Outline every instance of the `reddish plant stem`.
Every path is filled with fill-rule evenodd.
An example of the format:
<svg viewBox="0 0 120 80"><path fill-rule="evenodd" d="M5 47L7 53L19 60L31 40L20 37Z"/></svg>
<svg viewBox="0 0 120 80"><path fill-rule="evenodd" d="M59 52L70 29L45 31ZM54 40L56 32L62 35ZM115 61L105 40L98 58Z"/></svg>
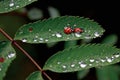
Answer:
<svg viewBox="0 0 120 80"><path fill-rule="evenodd" d="M52 80L44 71L36 62L24 49L13 39L3 30L0 28L0 32L8 39L11 41L14 46L15 46L28 57L32 62L39 70L41 72L50 80Z"/></svg>

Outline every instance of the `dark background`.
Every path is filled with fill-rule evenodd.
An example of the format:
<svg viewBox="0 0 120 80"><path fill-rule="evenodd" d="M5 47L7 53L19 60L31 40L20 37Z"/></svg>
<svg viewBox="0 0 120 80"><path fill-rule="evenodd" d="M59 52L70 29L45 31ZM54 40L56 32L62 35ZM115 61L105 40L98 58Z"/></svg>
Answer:
<svg viewBox="0 0 120 80"><path fill-rule="evenodd" d="M44 18L49 18L50 16L49 17L48 7L51 6L58 9L61 15L61 16L70 15L74 16L87 17L91 19L93 19L99 23L106 31L102 37L103 38L110 34L115 34L119 37L118 38L117 46L120 47L119 44L120 44L119 39L120 33L119 26L120 28L119 21L119 2L114 1L116 0L109 1L95 0L97 1L87 0L38 0L38 1L31 4L25 7L28 9L28 10L34 7L36 7L42 10L44 15ZM32 56L37 62L41 66L43 66L45 62L50 56L59 51L63 49L64 47L64 42L59 42L58 44L51 48L46 47L46 44L37 44L32 45L23 43L20 42L21 46L30 54L32 55ZM12 66L9 70L8 73L8 75L5 80L17 80L21 80L20 77L22 77L26 78L30 73L34 71L37 70L35 66L31 63L30 63L29 59L25 57L26 56L21 54L23 53L18 53L17 51L17 56L18 62L15 61L11 64L15 64L15 68L16 66L20 67L15 69L13 66L13 68L15 72L13 74L9 73L10 72L12 71ZM72 73L61 74L48 71L47 73L55 80L77 80L76 77L76 72ZM96 69L92 68L89 74L83 79L86 80L97 80L96 77L95 70ZM99 38L94 42L98 43L96 41L100 42L99 41L100 38ZM19 59L18 59L21 55L23 57ZM10 79L9 76L12 77L14 78L12 79L13 78ZM25 49L25 48L29 48L30 49ZM17 74L16 77L14 74ZM31 72L29 73L27 72ZM18 63L19 62L21 63Z"/></svg>

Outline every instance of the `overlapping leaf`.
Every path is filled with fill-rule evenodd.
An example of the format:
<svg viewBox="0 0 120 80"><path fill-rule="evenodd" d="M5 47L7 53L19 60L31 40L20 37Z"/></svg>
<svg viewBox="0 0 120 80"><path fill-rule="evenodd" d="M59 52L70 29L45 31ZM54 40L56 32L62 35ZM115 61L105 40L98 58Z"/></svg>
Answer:
<svg viewBox="0 0 120 80"><path fill-rule="evenodd" d="M105 67L99 68L98 67L96 71L98 80L119 80L119 73L118 75L116 68L115 70L116 66L107 66Z"/></svg>
<svg viewBox="0 0 120 80"><path fill-rule="evenodd" d="M12 47L10 42L4 42L6 41L2 42L4 41L0 42L0 59L1 57L0 64L0 80L3 80L3 76L4 77L7 70L11 62L15 59L16 55L15 53L16 53L14 49Z"/></svg>
<svg viewBox="0 0 120 80"><path fill-rule="evenodd" d="M36 0L0 0L0 13L4 13L9 12L15 10L19 8L25 7L26 5L30 4L35 1L38 1Z"/></svg>
<svg viewBox="0 0 120 80"><path fill-rule="evenodd" d="M40 75L42 75L40 71L35 71L37 72L34 72L31 74L30 75L26 80L43 80L42 76Z"/></svg>
<svg viewBox="0 0 120 80"><path fill-rule="evenodd" d="M71 16L61 16L63 17L59 17L52 19L54 18L47 19L49 20L38 21L33 23L27 24L21 27L17 32L15 36L15 40L22 40L23 42L32 43L48 43L52 42L65 41L81 39L89 39L99 37L103 34L104 30L98 23L93 21L94 20L90 20L87 18ZM64 28L67 27L71 27L72 29L77 28L82 28L84 32L82 33L77 33L65 34L64 32Z"/></svg>
<svg viewBox="0 0 120 80"><path fill-rule="evenodd" d="M48 59L46 63L45 64L44 69L46 70L50 70L56 72L70 72L77 71L90 68L93 67L105 66L108 65L116 63L120 61L120 50L117 48L113 47L109 45L103 44L86 44L88 45L83 45L72 48L66 49L60 52L59 52Z"/></svg>

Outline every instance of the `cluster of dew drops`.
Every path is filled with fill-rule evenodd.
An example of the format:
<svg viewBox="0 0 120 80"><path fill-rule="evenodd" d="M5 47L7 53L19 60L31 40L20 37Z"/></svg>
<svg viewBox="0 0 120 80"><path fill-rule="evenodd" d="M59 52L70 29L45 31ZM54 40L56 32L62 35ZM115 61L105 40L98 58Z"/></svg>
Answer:
<svg viewBox="0 0 120 80"><path fill-rule="evenodd" d="M10 0L9 5L8 5L10 8L11 9L14 7L19 8L20 6L15 4L16 2L16 0ZM31 0L27 0L30 1L31 3ZM8 9L7 7L6 9Z"/></svg>
<svg viewBox="0 0 120 80"><path fill-rule="evenodd" d="M8 59L11 59L15 57L15 52L13 51L9 51L6 57L0 56L0 70L1 72L3 67L2 64L6 63Z"/></svg>
<svg viewBox="0 0 120 80"><path fill-rule="evenodd" d="M68 24L63 28L62 32L54 32L54 33L52 33L52 29L48 29L48 31L50 34L49 35L51 35L51 37L47 36L48 38L46 38L45 39L39 36L39 34L36 34L35 37L33 38L33 40L32 40L33 42L40 42L41 43L41 42L48 42L50 37L51 38L51 37L57 37L58 38L64 37L63 34L64 33L67 36L65 37L67 40L70 39L70 36L68 35L74 36L78 38L82 36L82 33L86 32L86 30L84 30L83 28L77 27L77 25L75 24L72 26L70 24ZM32 26L28 28L28 30L29 32L33 32L34 31L34 28ZM101 35L97 32L94 33L94 35L95 37L99 37ZM22 40L22 42L27 42L28 40L27 38L22 38L21 40ZM87 35L85 36L86 39L91 39L92 37ZM19 31L19 33L21 35L21 34L24 34L24 32L22 30L21 31ZM73 27L73 28L72 27Z"/></svg>
<svg viewBox="0 0 120 80"><path fill-rule="evenodd" d="M107 57L107 56L104 58L95 59L93 58L87 59L83 61L79 61L77 60L73 62L70 63L72 64L64 64L64 62L58 61L57 60L56 65L60 66L63 72L66 72L70 70L71 68L71 70L76 69L76 70L82 68L92 67L93 66L94 68L94 64L99 64L97 65L101 64L99 65L106 63L104 62L111 63L116 60L117 61L119 57L120 59L120 54L118 53L116 53L114 54L110 57ZM55 66L51 65L48 67L52 67L51 68Z"/></svg>

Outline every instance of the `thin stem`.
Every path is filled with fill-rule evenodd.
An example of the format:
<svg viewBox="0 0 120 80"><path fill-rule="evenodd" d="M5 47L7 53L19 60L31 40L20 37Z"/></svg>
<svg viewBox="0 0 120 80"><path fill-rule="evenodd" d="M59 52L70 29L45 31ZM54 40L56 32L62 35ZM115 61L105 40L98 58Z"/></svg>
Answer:
<svg viewBox="0 0 120 80"><path fill-rule="evenodd" d="M4 31L0 28L0 32L8 39L12 42L13 45L15 46L28 57L32 62L39 70L41 72L50 80L52 80L44 71L36 62L24 49L13 39Z"/></svg>

